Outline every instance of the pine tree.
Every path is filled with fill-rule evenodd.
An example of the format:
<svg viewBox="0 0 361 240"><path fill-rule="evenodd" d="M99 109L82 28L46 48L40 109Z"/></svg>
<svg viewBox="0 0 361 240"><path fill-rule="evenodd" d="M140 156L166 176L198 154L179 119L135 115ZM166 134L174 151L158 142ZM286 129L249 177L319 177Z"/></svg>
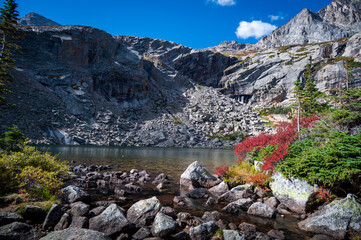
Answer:
<svg viewBox="0 0 361 240"><path fill-rule="evenodd" d="M322 95L320 91L316 88L315 81L313 77L312 69L311 68L311 64L307 64L305 74L304 72L305 83L303 88L301 92L301 101L303 109L303 115L306 116L310 116L322 110L322 104L319 103L318 100L321 96Z"/></svg>
<svg viewBox="0 0 361 240"><path fill-rule="evenodd" d="M296 82L294 83L295 87L293 92L295 95L296 102L297 110L297 127L298 133L300 130L300 123L301 105L301 99L302 95L301 94L303 89L301 81L297 78Z"/></svg>
<svg viewBox="0 0 361 240"><path fill-rule="evenodd" d="M14 51L18 51L19 48L20 47L13 43L13 41L17 36L18 30L17 28L18 12L16 9L18 5L14 0L8 0L4 2L2 9L0 7L0 21L1 19L0 28L1 43L0 56L0 103L6 103L3 94L6 92L11 92L6 88L5 83L12 80L12 76L9 73L9 69L14 68L15 64L14 60L12 57Z"/></svg>

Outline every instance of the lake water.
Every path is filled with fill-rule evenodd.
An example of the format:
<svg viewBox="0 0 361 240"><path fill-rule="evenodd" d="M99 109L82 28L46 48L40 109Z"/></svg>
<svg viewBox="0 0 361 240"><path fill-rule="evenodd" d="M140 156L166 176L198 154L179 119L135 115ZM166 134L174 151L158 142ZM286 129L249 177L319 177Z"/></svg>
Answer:
<svg viewBox="0 0 361 240"><path fill-rule="evenodd" d="M44 151L48 151L54 154L59 154L59 158L70 162L75 161L72 165L78 165L84 163L88 165L96 164L109 165L113 167L112 171L115 170L124 170L128 171L132 169L147 170L153 179L160 173L164 173L169 176L171 183L167 185L166 189L161 192L157 190L155 186L149 183L141 186L143 190L139 193L135 193L128 196L126 201L121 206L126 209L138 200L150 197L155 196L160 200L163 206L169 206L174 208L176 212L186 211L195 216L201 217L205 211L209 211L220 210L225 205L218 205L214 207L207 207L205 204L206 199L196 200L189 199L186 206L181 207L173 204L173 196L184 195L186 190L179 187L179 180L180 176L189 165L194 161L198 161L213 174L216 168L225 164L232 166L235 162L234 150L220 149L196 149L174 148L145 148L123 147L106 147L84 146L42 146L37 149ZM288 217L284 218L278 217L274 220L265 219L244 214L237 216L225 215L223 216L227 221L236 223L247 222L255 224L259 230L266 232L271 229L279 229L285 232L287 239L306 239L309 237L297 228L297 220L292 217ZM112 199L113 196L107 196L103 199Z"/></svg>

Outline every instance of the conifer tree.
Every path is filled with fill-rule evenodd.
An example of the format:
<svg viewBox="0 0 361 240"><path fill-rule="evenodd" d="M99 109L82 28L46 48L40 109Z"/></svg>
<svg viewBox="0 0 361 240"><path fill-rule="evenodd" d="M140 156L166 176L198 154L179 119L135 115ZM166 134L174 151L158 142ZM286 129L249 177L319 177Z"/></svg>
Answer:
<svg viewBox="0 0 361 240"><path fill-rule="evenodd" d="M19 14L16 9L18 5L14 0L6 0L4 3L2 8L0 8L0 34L1 38L0 53L0 103L6 103L3 94L6 92L11 92L6 88L5 83L12 80L12 76L9 73L9 69L14 68L15 64L14 59L12 58L14 51L18 51L19 48L20 47L13 43L13 41L17 36L17 22Z"/></svg>
<svg viewBox="0 0 361 240"><path fill-rule="evenodd" d="M318 100L321 96L322 95L320 91L316 88L315 82L310 64L307 64L305 74L304 72L305 83L303 88L301 92L301 98L302 106L304 111L303 112L304 116L310 116L322 110L322 104L319 103Z"/></svg>
<svg viewBox="0 0 361 240"><path fill-rule="evenodd" d="M297 79L294 85L295 85L294 91L293 92L295 95L296 102L297 110L297 127L298 133L300 130L300 123L301 105L301 94L302 90L303 90L301 81L297 78Z"/></svg>

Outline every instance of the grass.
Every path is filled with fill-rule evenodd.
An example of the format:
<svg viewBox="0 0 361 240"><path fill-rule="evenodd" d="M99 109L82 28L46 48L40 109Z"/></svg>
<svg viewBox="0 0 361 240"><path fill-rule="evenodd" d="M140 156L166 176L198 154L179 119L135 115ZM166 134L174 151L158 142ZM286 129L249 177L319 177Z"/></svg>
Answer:
<svg viewBox="0 0 361 240"><path fill-rule="evenodd" d="M270 55L269 58L271 58L275 57L275 55Z"/></svg>
<svg viewBox="0 0 361 240"><path fill-rule="evenodd" d="M284 64L286 65L293 65L293 60L292 59L290 60L289 61Z"/></svg>

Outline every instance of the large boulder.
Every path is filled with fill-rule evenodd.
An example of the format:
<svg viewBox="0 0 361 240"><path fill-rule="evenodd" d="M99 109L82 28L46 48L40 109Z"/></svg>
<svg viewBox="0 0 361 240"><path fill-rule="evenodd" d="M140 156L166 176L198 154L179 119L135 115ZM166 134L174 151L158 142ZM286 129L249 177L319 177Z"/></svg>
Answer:
<svg viewBox="0 0 361 240"><path fill-rule="evenodd" d="M50 233L46 236L40 239L41 240L90 240L94 239L99 240L112 240L103 233L96 231L87 229L77 228L69 228L64 230L52 232Z"/></svg>
<svg viewBox="0 0 361 240"><path fill-rule="evenodd" d="M89 229L91 229L105 233L108 236L112 236L119 233L125 228L129 226L129 222L125 216L122 210L119 206L115 204L112 204L109 206L99 215L90 219L89 222Z"/></svg>
<svg viewBox="0 0 361 240"><path fill-rule="evenodd" d="M275 173L272 177L273 181L269 184L274 196L282 203L292 211L299 214L305 214L308 210L309 204L318 188L310 185L305 181L304 181L290 177L291 178L286 178L280 173Z"/></svg>
<svg viewBox="0 0 361 240"><path fill-rule="evenodd" d="M36 234L31 226L27 224L19 222L14 222L0 227L0 239L7 240L27 240L34 239L36 238Z"/></svg>
<svg viewBox="0 0 361 240"><path fill-rule="evenodd" d="M219 183L221 181L216 178L216 177L212 175L197 161L196 161L189 165L188 168L183 173L180 178L180 184L184 186L189 186L193 185L195 187L212 187Z"/></svg>
<svg viewBox="0 0 361 240"><path fill-rule="evenodd" d="M305 220L298 223L298 225L301 229L315 233L330 235L337 239L344 239L346 234L347 230L351 229L361 234L361 205L355 198L351 193L347 197L341 200L335 200L320 210L314 213Z"/></svg>
<svg viewBox="0 0 361 240"><path fill-rule="evenodd" d="M223 194L219 197L217 198L218 202L233 202L239 199L244 198L248 198L254 195L250 185L248 184L244 184L246 185L241 185L233 188L229 191Z"/></svg>
<svg viewBox="0 0 361 240"><path fill-rule="evenodd" d="M46 217L43 223L42 227L45 231L46 230L49 228L53 228L60 220L64 213L64 209L59 205L57 204L53 204Z"/></svg>
<svg viewBox="0 0 361 240"><path fill-rule="evenodd" d="M62 198L64 202L69 203L73 203L78 201L82 201L84 202L88 200L90 195L78 187L73 185L70 185L65 188L61 189L62 194Z"/></svg>
<svg viewBox="0 0 361 240"><path fill-rule="evenodd" d="M0 212L0 226L12 223L13 222L22 222L24 221L23 217L15 213L5 212Z"/></svg>
<svg viewBox="0 0 361 240"><path fill-rule="evenodd" d="M138 227L142 227L148 225L150 225L158 212L160 211L162 207L160 201L155 197L150 198L145 200L141 200L137 202L130 207L127 212L127 219Z"/></svg>
<svg viewBox="0 0 361 240"><path fill-rule="evenodd" d="M199 226L190 228L189 233L191 240L206 240L211 239L211 237L215 234L219 227L218 226L215 222L211 221L200 225Z"/></svg>
<svg viewBox="0 0 361 240"><path fill-rule="evenodd" d="M275 212L271 207L264 203L258 202L254 202L249 208L247 212L248 214L253 215L254 215L266 218L272 218L275 216Z"/></svg>
<svg viewBox="0 0 361 240"><path fill-rule="evenodd" d="M153 223L151 231L153 235L154 236L158 237L163 238L167 236L175 230L175 223L172 217L168 216L161 212L158 212Z"/></svg>

